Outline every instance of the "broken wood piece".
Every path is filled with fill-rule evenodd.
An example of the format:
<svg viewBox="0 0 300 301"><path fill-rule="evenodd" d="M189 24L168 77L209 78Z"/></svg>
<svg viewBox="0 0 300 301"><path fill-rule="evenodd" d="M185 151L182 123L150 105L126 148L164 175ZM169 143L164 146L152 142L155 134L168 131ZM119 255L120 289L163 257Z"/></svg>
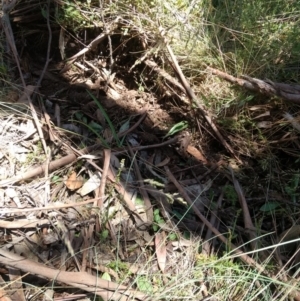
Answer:
<svg viewBox="0 0 300 301"><path fill-rule="evenodd" d="M75 207L84 205L92 203L98 200L98 198L94 198L96 199L91 199L81 202L75 203L71 203L56 205L41 207L37 207L31 208L27 207L23 208L12 208L4 209L0 210L0 214L11 213L21 213L37 211L48 210L57 210L65 208Z"/></svg>
<svg viewBox="0 0 300 301"><path fill-rule="evenodd" d="M67 61L74 61L79 57L83 55L92 50L109 35L112 33L115 27L115 26L118 22L120 17L117 17L110 25L107 29L106 32L102 33L95 38L95 39L90 42L90 44L83 49L78 52L78 53L67 59Z"/></svg>
<svg viewBox="0 0 300 301"><path fill-rule="evenodd" d="M145 300L147 296L140 292L120 284L105 280L84 272L68 272L47 267L43 264L31 260L5 250L2 248L0 251L0 263L9 267L11 267L46 278L52 281L59 281L77 288L81 288L86 291L91 292L107 300L123 300L119 298L127 297L127 300Z"/></svg>
<svg viewBox="0 0 300 301"><path fill-rule="evenodd" d="M160 32L162 37L164 41L172 62L171 65L179 78L185 90L186 95L189 97L191 106L194 103L200 111L202 115L213 131L216 136L223 145L231 155L233 155L236 160L240 163L242 163L242 162L239 158L236 153L223 137L217 127L213 120L211 115L204 107L196 96L193 90L189 84L183 73L173 52L170 46L165 37L165 30L162 28L160 28Z"/></svg>
<svg viewBox="0 0 300 301"><path fill-rule="evenodd" d="M179 89L181 92L186 93L186 91L182 85L174 78L170 75L164 70L159 67L156 63L151 60L147 59L146 61L145 59L145 64L149 67L153 69L155 71L166 80Z"/></svg>
<svg viewBox="0 0 300 301"><path fill-rule="evenodd" d="M37 219L33 220L25 219L19 219L21 220L8 221L0 220L0 228L9 229L29 228L35 228L38 226L44 225L48 225L50 223L48 219Z"/></svg>
<svg viewBox="0 0 300 301"><path fill-rule="evenodd" d="M256 78L253 78L249 76L243 75L239 78L233 76L219 70L210 67L206 68L213 74L218 76L233 84L235 84L248 90L263 94L269 97L273 97L275 96L279 97L284 100L293 102L299 104L300 102L300 85L292 85L281 83L272 82L272 81L268 79L264 81Z"/></svg>

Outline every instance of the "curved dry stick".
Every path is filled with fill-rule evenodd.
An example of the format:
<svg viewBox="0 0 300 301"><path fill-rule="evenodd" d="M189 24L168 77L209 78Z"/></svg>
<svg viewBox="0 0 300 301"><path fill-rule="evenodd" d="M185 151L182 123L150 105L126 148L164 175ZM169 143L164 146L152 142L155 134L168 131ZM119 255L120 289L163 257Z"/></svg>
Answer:
<svg viewBox="0 0 300 301"><path fill-rule="evenodd" d="M269 96L267 97L277 96L285 100L293 102L299 104L300 102L300 85L292 85L281 83L272 82L271 80L265 80L265 81L255 78L244 75L239 78L233 76L219 70L210 67L206 68L213 73L212 74L216 75L221 78L229 82L240 86L248 90L260 93Z"/></svg>
<svg viewBox="0 0 300 301"><path fill-rule="evenodd" d="M50 210L56 210L65 208L76 207L92 203L102 198L100 197L92 199L91 199L84 201L75 203L71 203L56 205L42 207L28 208L30 207L18 208L12 208L0 210L0 214L13 213L22 213L35 211ZM0 222L1 224L1 219ZM1 229L1 225L0 227Z"/></svg>
<svg viewBox="0 0 300 301"><path fill-rule="evenodd" d="M255 228L251 218L248 206L243 192L241 187L239 183L236 179L234 175L233 171L231 167L229 167L229 169L231 173L232 179L236 192L238 195L240 205L242 209L243 214L243 218L246 231L244 231L248 234L250 242L251 247L253 251L258 249L257 245L258 241L258 238L256 232L257 229ZM260 257L262 261L263 261L268 258L268 255L263 251L257 251L260 253Z"/></svg>
<svg viewBox="0 0 300 301"><path fill-rule="evenodd" d="M189 98L191 102L196 104L204 118L212 129L217 137L223 145L235 158L239 163L242 163L230 145L228 144L219 131L217 127L213 121L211 116L210 115L205 109L196 96L186 79L170 46L166 40L165 37L165 32L161 27L160 29L161 35L163 38L167 49L172 60L173 65L172 66L177 74L181 82L185 89L186 93L186 94Z"/></svg>
<svg viewBox="0 0 300 301"><path fill-rule="evenodd" d="M32 228L36 228L39 225L47 225L49 224L49 220L47 219L37 219L33 220L23 219L19 219L21 220L17 220L10 222L11 221L6 221L0 220L0 228L9 229Z"/></svg>
<svg viewBox="0 0 300 301"><path fill-rule="evenodd" d="M79 287L100 296L106 300L120 300L119 298L126 296L127 300L144 300L148 297L146 295L136 290L130 289L123 285L108 281L84 272L68 272L54 269L47 267L43 264L30 260L16 254L0 249L0 263L12 267L19 269L26 272L44 277L51 280L65 283L74 287Z"/></svg>
<svg viewBox="0 0 300 301"><path fill-rule="evenodd" d="M46 164L43 164L26 172L11 178L0 181L0 187L15 183L23 180L27 180L31 178L39 175L45 172ZM60 168L75 161L77 157L74 152L64 157L51 162L48 166L48 171L50 172ZM132 127L125 131L118 133L118 139L126 135L132 131L143 121L146 116L146 112L144 112L136 123ZM104 146L100 143L92 146L87 147L79 151L75 151L78 155L82 155L87 154Z"/></svg>

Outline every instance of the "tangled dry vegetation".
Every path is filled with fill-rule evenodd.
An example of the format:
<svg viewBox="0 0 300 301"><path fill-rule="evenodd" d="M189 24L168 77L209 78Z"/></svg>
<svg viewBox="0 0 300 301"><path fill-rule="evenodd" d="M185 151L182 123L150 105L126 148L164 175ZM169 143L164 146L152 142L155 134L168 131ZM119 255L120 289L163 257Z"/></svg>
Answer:
<svg viewBox="0 0 300 301"><path fill-rule="evenodd" d="M300 261L298 249L299 178L298 157L300 125L297 120L299 97L295 36L297 32L296 4L280 4L275 1L269 7L257 0L253 11L252 1L224 1L224 5L215 1L143 2L115 2L43 0L2 2L0 136L0 231L1 237L0 260L0 300L276 300L300 300L298 265ZM238 9L242 4L247 16Z"/></svg>

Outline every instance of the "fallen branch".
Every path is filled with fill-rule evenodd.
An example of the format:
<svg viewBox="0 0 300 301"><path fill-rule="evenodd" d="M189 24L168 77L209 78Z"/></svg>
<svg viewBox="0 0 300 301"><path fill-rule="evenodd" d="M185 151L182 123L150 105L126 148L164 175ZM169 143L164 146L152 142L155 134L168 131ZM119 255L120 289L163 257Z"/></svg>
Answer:
<svg viewBox="0 0 300 301"><path fill-rule="evenodd" d="M76 288L80 288L86 291L91 292L107 300L146 300L146 295L140 292L122 285L102 279L84 272L67 272L46 267L45 265L25 258L16 254L0 249L0 263L9 267L11 267L46 278L52 281L59 281Z"/></svg>
<svg viewBox="0 0 300 301"><path fill-rule="evenodd" d="M206 68L213 73L212 74L216 75L219 77L224 79L229 82L240 86L248 90L263 94L269 97L273 97L276 96L281 98L284 100L293 102L299 104L300 102L300 85L292 85L281 83L272 82L271 80L265 80L265 81L244 75L239 78L237 78L219 70L210 67Z"/></svg>
<svg viewBox="0 0 300 301"><path fill-rule="evenodd" d="M250 243L252 250L257 250L258 238L256 232L257 229L255 228L251 218L248 206L244 194L240 185L236 178L235 177L232 168L229 167L231 173L232 179L233 184L239 199L240 205L242 209L245 228L246 231L245 231L248 235L250 242ZM267 255L264 251L259 251L261 260L265 260L268 256Z"/></svg>
<svg viewBox="0 0 300 301"><path fill-rule="evenodd" d="M19 219L21 220L8 221L0 220L0 228L9 229L31 228L35 228L39 225L42 225L49 224L49 220L47 219L37 219L33 220L23 219Z"/></svg>
<svg viewBox="0 0 300 301"><path fill-rule="evenodd" d="M48 210L56 210L73 207L76 207L96 202L101 198L93 198L95 199L90 199L85 201L73 203L71 203L56 205L41 207L36 207L34 208L30 207L18 208L14 208L4 209L0 210L0 214L15 213L21 213L37 211ZM0 222L1 224L1 220Z"/></svg>
<svg viewBox="0 0 300 301"><path fill-rule="evenodd" d="M11 178L0 181L0 187L19 182L20 181L29 179L37 176L44 173L47 167L49 172L53 171L60 168L73 162L77 159L77 154L73 153L64 157L51 162L49 164L45 163L28 171ZM84 155L99 149L103 148L103 144L99 143L92 146L83 149L79 151L75 150L78 155ZM125 131L118 133L118 139L126 135L132 131L143 121L147 114L144 112L136 123L132 127Z"/></svg>
<svg viewBox="0 0 300 301"><path fill-rule="evenodd" d="M192 89L189 84L184 75L172 50L170 46L165 37L165 32L162 28L160 29L161 35L164 39L165 44L171 58L172 62L171 66L172 66L174 70L177 74L185 90L186 95L189 97L192 106L193 102L194 103L200 111L206 121L212 129L215 134L219 140L227 150L227 151L233 155L236 160L240 163L242 163L232 148L223 137L212 119L212 117L209 112L207 112L203 105L202 105Z"/></svg>
<svg viewBox="0 0 300 301"><path fill-rule="evenodd" d="M110 25L105 32L96 37L94 40L92 40L90 44L83 49L78 52L78 53L67 59L67 61L73 62L78 58L92 50L101 42L110 35L113 31L115 27L119 20L119 17L117 17Z"/></svg>

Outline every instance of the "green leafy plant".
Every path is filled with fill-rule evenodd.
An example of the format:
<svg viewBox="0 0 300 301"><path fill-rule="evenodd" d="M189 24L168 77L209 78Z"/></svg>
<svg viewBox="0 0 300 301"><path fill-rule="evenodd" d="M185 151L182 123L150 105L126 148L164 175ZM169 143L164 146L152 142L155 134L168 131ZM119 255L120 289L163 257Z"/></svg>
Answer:
<svg viewBox="0 0 300 301"><path fill-rule="evenodd" d="M119 260L114 260L116 261L111 261L108 265L108 267L112 269L117 272L122 272L125 276L125 274L129 273L129 269L128 264Z"/></svg>
<svg viewBox="0 0 300 301"><path fill-rule="evenodd" d="M78 30L80 27L88 25L92 19L92 18L89 20L82 15L79 6L80 2L76 3L75 1L75 3L71 1L64 1L62 6L58 6L55 13L56 22L63 25L64 27L68 27L73 29L71 30ZM42 8L42 14L45 15L46 13Z"/></svg>
<svg viewBox="0 0 300 301"><path fill-rule="evenodd" d="M109 126L115 141L116 141L118 146L120 147L121 146L121 142L116 132L115 128L106 112L100 103L92 93L91 93L87 90L88 93L95 102L96 103L98 107L105 119Z"/></svg>
<svg viewBox="0 0 300 301"><path fill-rule="evenodd" d="M164 219L161 217L159 209L155 209L153 213L154 222L153 227L153 229L155 232L159 230L160 228L159 224L160 225L165 223Z"/></svg>
<svg viewBox="0 0 300 301"><path fill-rule="evenodd" d="M173 135L187 128L188 127L188 123L186 121L182 121L174 125L164 137L165 138Z"/></svg>
<svg viewBox="0 0 300 301"><path fill-rule="evenodd" d="M136 280L137 285L140 291L150 294L153 292L153 287L151 283L147 278L143 276L139 276Z"/></svg>
<svg viewBox="0 0 300 301"><path fill-rule="evenodd" d="M103 138L100 134L98 130L97 130L93 127L83 121L76 121L76 123L82 124L84 126L89 129L90 132L94 133L101 142L102 143L104 147L109 148L109 145L108 144Z"/></svg>

